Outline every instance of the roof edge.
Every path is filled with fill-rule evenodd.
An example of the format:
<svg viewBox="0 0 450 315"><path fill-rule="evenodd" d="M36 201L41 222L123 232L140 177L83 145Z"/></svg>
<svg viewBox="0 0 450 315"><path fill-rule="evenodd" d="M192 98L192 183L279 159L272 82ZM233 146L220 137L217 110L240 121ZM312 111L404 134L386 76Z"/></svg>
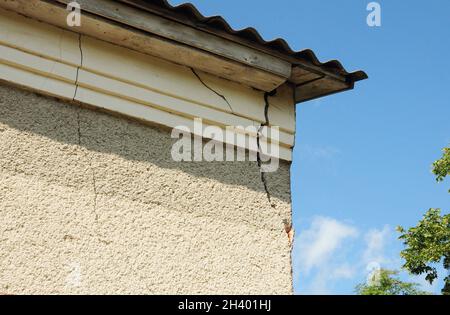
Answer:
<svg viewBox="0 0 450 315"><path fill-rule="evenodd" d="M175 6L171 5L168 0L115 0L153 13L158 14L183 24L213 33L218 36L246 45L290 62L295 67L297 64L307 68L313 66L312 68L319 67L321 71L325 71L329 74L344 77L347 82L356 82L367 79L368 75L362 70L358 70L353 72L348 72L339 60L332 60L321 62L312 49L306 49L299 51L294 51L286 40L282 38L278 38L267 42L256 29L252 27L248 27L240 30L233 29L227 21L222 16L204 16L192 3L186 3ZM290 82L296 84L295 80Z"/></svg>

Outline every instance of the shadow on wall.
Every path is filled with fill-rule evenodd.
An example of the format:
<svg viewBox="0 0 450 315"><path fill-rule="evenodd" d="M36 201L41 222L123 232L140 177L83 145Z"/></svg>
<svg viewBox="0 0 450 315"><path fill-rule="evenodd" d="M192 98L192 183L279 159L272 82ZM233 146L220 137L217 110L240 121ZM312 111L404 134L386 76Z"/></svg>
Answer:
<svg viewBox="0 0 450 315"><path fill-rule="evenodd" d="M127 119L65 103L63 101L40 95L0 83L0 123L27 134L36 134L63 144L82 147L91 152L113 154L130 161L138 161L164 169L175 169L199 178L209 178L228 185L244 186L254 191L260 192L265 195L265 192L257 162L174 162L171 156L171 146L177 140L170 137L170 131L147 125ZM271 198L276 198L285 203L290 203L290 163L281 160L279 170L275 173L267 173L266 178ZM154 177L147 180L168 180L160 177ZM131 162L129 166L134 167Z"/></svg>

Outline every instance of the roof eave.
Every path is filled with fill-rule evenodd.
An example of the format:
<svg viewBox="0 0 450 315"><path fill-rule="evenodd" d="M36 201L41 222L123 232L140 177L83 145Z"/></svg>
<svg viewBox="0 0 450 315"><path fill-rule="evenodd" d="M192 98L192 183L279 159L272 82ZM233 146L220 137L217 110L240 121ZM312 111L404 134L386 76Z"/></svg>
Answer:
<svg viewBox="0 0 450 315"><path fill-rule="evenodd" d="M226 22L221 17L205 18L191 5L173 7L165 0L78 0L82 9L82 27L67 27L65 6L72 0L0 0L0 6L14 10L20 13L57 26L94 37L122 46L206 72L265 91L271 91L284 84L292 85L301 91L296 101L301 102L354 88L354 82L366 79L367 75L362 71L348 73L337 60L321 63L310 49L297 52L292 51L284 40L279 39L271 42L265 42L254 29L236 31L224 26Z"/></svg>
<svg viewBox="0 0 450 315"><path fill-rule="evenodd" d="M182 24L192 27L214 34L223 38L255 49L286 61L292 64L292 70L291 75L286 81L297 87L301 86L303 82L297 80L294 74L296 68L300 68L313 74L317 74L317 78L327 78L341 82L343 86L338 86L334 91L329 91L327 87L313 96L296 100L298 102L302 102L353 89L356 82L367 79L368 75L364 71L360 70L349 73L338 60L332 60L325 62L321 62L312 50L308 49L297 52L291 49L288 43L283 39L276 39L272 41L265 41L255 28L248 28L241 30L235 30L220 16L205 17L198 11L194 5L187 3L177 6L173 6L166 0L116 0L118 1L152 13L157 14Z"/></svg>

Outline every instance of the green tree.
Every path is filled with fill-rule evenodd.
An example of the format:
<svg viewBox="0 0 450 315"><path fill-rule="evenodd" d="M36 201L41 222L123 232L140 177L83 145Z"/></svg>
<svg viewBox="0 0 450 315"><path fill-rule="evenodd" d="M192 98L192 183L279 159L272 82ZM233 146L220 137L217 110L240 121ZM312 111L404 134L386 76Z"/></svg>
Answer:
<svg viewBox="0 0 450 315"><path fill-rule="evenodd" d="M426 280L432 283L438 276L436 267L432 266L443 261L444 268L450 270L450 214L442 215L440 209L430 209L416 227L413 227L407 230L401 227L396 228L402 234L400 237L406 247L400 254L406 261L403 267L412 273L417 275L426 274ZM445 277L445 285L442 290L442 294L446 295L450 294L450 276Z"/></svg>
<svg viewBox="0 0 450 315"><path fill-rule="evenodd" d="M371 276L369 283L363 283L356 286L355 290L358 295L427 295L431 293L429 293L418 289L418 283L405 282L401 281L398 277L398 271L389 270L385 269L381 269L381 270L374 272Z"/></svg>
<svg viewBox="0 0 450 315"><path fill-rule="evenodd" d="M430 209L424 216L417 226L410 228L406 230L402 227L396 228L401 234L400 238L403 242L406 248L400 254L406 261L403 267L413 274L419 275L426 274L426 280L432 283L438 276L437 270L434 266L442 261L444 267L447 271L444 288L442 290L442 295L450 295L450 277L449 273L450 267L450 214L441 215L441 209ZM446 176L450 174L450 148L445 148L443 157L439 160L433 163L433 172L436 176L438 182L443 181Z"/></svg>
<svg viewBox="0 0 450 315"><path fill-rule="evenodd" d="M439 182L443 181L446 176L450 174L450 148L444 148L443 151L444 153L442 158L433 163L433 172L436 176L436 180Z"/></svg>

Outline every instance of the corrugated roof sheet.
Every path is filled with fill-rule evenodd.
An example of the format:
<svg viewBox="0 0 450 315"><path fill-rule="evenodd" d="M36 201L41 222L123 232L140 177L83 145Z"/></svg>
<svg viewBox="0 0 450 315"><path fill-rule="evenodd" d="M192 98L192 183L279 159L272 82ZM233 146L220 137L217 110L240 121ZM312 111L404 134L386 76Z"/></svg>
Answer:
<svg viewBox="0 0 450 315"><path fill-rule="evenodd" d="M207 29L225 36L230 39L234 38L252 46L258 46L262 49L278 53L289 59L295 64L295 59L300 63L304 62L309 63L322 69L329 72L344 76L348 82L354 82L368 78L367 74L363 71L348 72L338 60L333 60L322 63L311 49L307 49L299 51L294 51L284 39L280 38L270 41L266 41L255 28L250 27L240 30L234 30L222 16L215 16L207 17L200 13L198 9L191 3L185 3L177 6L173 6L166 0L118 0L131 4L138 5L156 13L160 13L165 11L173 18L180 22L193 25L196 27Z"/></svg>

